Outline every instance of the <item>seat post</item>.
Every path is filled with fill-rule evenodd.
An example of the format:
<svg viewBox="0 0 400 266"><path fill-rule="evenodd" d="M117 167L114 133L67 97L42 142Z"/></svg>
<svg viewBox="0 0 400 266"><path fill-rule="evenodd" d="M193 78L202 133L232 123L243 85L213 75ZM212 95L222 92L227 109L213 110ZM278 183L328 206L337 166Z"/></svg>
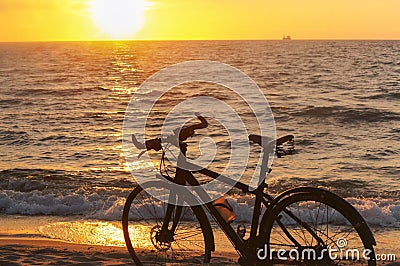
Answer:
<svg viewBox="0 0 400 266"><path fill-rule="evenodd" d="M270 170L268 166L269 161L269 157L273 148L271 143L265 147L262 147L262 153L263 153L261 169L260 170L259 183L257 187L264 183L266 179L266 177Z"/></svg>
<svg viewBox="0 0 400 266"><path fill-rule="evenodd" d="M252 219L251 229L250 234L250 238L252 239L257 236L258 226L259 217L261 213L262 196L261 192L263 191L264 187L263 185L260 185L256 190L255 196L256 195L254 206L254 209Z"/></svg>
<svg viewBox="0 0 400 266"><path fill-rule="evenodd" d="M259 174L257 178L257 173L254 174L249 186L251 191L255 190L255 188L259 188L264 182L265 184L266 177L270 170L268 166L269 160L270 150L272 149L271 145L266 146L268 147L262 147L262 151L261 167L257 167L259 170Z"/></svg>

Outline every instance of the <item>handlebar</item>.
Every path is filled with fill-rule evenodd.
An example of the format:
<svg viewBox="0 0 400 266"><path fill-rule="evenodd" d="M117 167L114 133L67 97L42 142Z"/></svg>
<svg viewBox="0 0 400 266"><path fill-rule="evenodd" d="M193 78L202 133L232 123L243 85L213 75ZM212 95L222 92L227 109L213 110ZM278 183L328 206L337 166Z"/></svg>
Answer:
<svg viewBox="0 0 400 266"><path fill-rule="evenodd" d="M153 149L153 150L157 151L161 150L162 146L161 145L161 138L150 139L150 140L145 141L145 144L139 142L133 134L132 135L132 142L135 146L136 148L141 149L145 149L149 150Z"/></svg>
<svg viewBox="0 0 400 266"><path fill-rule="evenodd" d="M200 121L201 122L193 125L187 126L173 130L174 134L166 137L162 139L161 138L157 138L146 140L144 144L138 141L132 133L132 142L137 149L145 150L139 155L139 157L146 151L153 150L158 151L162 149L161 143L164 142L170 143L178 147L186 149L187 145L183 142L194 135L196 129L201 129L206 128L208 124L207 120L199 114L195 114ZM267 137L251 134L253 135L249 135L249 140L263 147L266 147L271 144L275 143L278 157L285 155L291 154L294 149L294 135L287 135L282 137L275 140L275 142L271 139ZM283 149L282 146L284 143L288 143L288 149Z"/></svg>
<svg viewBox="0 0 400 266"><path fill-rule="evenodd" d="M206 119L200 115L196 115L197 117L200 121L200 123L189 126L185 126L180 129L180 128L175 129L174 132L175 135L179 135L179 141L184 141L193 136L194 134L196 129L200 129L205 128L208 126L208 123Z"/></svg>
<svg viewBox="0 0 400 266"><path fill-rule="evenodd" d="M198 114L195 114L200 121L200 123L188 126L185 126L181 128L177 128L173 131L174 135L163 138L163 141L173 143L179 142L179 143L184 141L193 136L195 132L195 130L205 128L209 125L205 118ZM139 142L132 133L132 142L137 149L141 149L152 150L158 151L162 149L162 144L161 146L162 138L156 138L145 141L145 144Z"/></svg>

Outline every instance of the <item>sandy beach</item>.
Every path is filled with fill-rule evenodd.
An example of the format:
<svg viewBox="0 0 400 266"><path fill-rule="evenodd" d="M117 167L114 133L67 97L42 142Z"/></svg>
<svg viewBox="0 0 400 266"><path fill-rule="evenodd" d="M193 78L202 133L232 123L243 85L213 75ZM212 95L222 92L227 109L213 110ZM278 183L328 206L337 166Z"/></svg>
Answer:
<svg viewBox="0 0 400 266"><path fill-rule="evenodd" d="M133 265L133 262L126 248L119 222L112 222L76 219L67 219L62 217L46 216L26 217L1 215L0 220L0 266L23 265ZM220 230L215 230L216 244L216 252L212 252L212 259L210 265L239 265L237 262L238 256ZM400 233L396 230L375 230L375 237L377 241L376 253L385 254L399 254L398 245L394 245L400 240ZM151 260L151 251L138 253L142 258ZM185 265L199 265L199 261L193 258L193 262ZM378 265L389 265L392 261L378 262ZM357 265L352 262L347 265Z"/></svg>
<svg viewBox="0 0 400 266"><path fill-rule="evenodd" d="M55 240L51 240L44 238L22 238L0 237L0 266L28 265L134 265L125 247L73 244ZM210 265L240 265L236 262L238 257L233 253L214 253ZM380 262L376 265L384 265L399 266L400 263ZM357 265L353 261L343 265ZM199 265L194 259L193 264L186 265ZM141 256L151 256L148 253ZM284 264L275 264L278 265L286 265Z"/></svg>
<svg viewBox="0 0 400 266"><path fill-rule="evenodd" d="M0 259L0 265L4 266L13 265L84 265L121 265L132 264L131 259L125 248L119 247L111 247L87 245L73 244L57 241L42 239L29 239L7 238L1 238Z"/></svg>
<svg viewBox="0 0 400 266"><path fill-rule="evenodd" d="M75 244L41 238L8 238L4 237L0 239L0 266L27 265L134 265L125 247L89 245ZM226 254L214 254L211 265L237 265L234 254ZM192 264L197 266L197 263Z"/></svg>

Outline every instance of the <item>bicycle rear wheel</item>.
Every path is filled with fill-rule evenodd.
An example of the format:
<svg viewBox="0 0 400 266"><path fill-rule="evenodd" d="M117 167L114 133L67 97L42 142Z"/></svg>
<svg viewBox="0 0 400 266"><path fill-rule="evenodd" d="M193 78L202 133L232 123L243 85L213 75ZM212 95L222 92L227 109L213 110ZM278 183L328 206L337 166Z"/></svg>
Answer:
<svg viewBox="0 0 400 266"><path fill-rule="evenodd" d="M136 265L197 265L209 262L213 248L213 238L211 227L203 210L200 206L192 207L180 207L181 214L175 230L167 237L161 235L161 230L166 213L168 204L163 201L156 198L145 191L151 190L163 193L168 193L168 190L163 186L161 182L155 182L144 190L139 186L134 189L127 198L124 208L122 222L125 241L130 254ZM168 225L168 230L172 229L173 220L177 214L178 210L175 205L170 222Z"/></svg>
<svg viewBox="0 0 400 266"><path fill-rule="evenodd" d="M375 256L373 247L374 241L369 229L360 215L349 203L337 196L326 191L325 193L300 193L292 195L282 200L273 208L262 229L267 240L265 247L264 259L271 262L283 262L283 260L301 265L350 265L376 265Z"/></svg>

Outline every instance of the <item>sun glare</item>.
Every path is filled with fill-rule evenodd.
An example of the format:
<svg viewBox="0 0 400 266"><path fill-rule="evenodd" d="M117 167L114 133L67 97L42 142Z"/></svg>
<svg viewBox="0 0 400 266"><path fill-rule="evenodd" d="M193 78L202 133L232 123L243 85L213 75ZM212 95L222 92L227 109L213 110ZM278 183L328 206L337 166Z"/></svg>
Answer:
<svg viewBox="0 0 400 266"><path fill-rule="evenodd" d="M113 39L125 39L134 37L135 33L142 28L144 21L144 12L150 4L142 0L92 0L89 4L89 8L94 22L101 32Z"/></svg>

